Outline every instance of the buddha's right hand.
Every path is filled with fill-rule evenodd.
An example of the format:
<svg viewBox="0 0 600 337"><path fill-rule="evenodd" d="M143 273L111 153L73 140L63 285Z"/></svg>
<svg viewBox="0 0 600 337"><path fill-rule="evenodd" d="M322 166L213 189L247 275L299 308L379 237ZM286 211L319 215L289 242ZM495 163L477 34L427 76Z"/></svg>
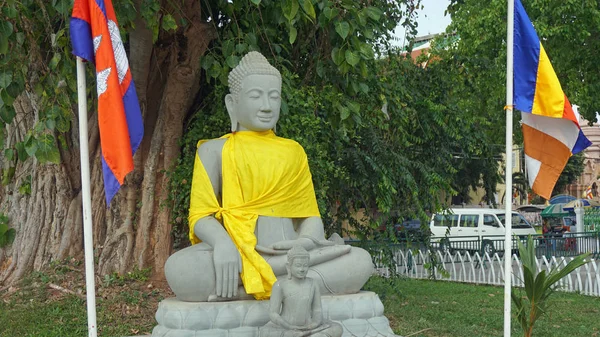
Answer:
<svg viewBox="0 0 600 337"><path fill-rule="evenodd" d="M216 295L221 297L228 298L237 296L239 276L242 267L241 264L241 257L236 247L230 239L226 238L215 242L213 255L216 277Z"/></svg>

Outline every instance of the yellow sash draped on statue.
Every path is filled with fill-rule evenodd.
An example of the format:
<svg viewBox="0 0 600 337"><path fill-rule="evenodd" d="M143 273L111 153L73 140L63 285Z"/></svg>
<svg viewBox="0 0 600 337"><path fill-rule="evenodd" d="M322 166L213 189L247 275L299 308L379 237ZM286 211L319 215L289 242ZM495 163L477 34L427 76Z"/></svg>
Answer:
<svg viewBox="0 0 600 337"><path fill-rule="evenodd" d="M271 131L260 132L242 131L220 137L227 138L222 151L222 208L218 202L208 176L198 155L196 154L190 200L189 222L190 228L189 236L193 245L201 241L194 235L194 226L199 219L213 214L224 226L241 255L242 263L241 278L246 292L258 299L268 298L276 278L270 266L255 250L257 240L254 233L258 215L291 218L301 218L319 215L314 189L306 155L302 147L295 141L278 137ZM204 142L200 140L198 147Z"/></svg>

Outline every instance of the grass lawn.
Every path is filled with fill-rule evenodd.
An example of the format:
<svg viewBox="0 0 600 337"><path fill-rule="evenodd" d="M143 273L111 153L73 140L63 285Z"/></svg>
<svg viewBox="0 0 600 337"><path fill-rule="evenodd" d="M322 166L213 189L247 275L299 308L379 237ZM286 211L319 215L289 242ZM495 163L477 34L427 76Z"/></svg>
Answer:
<svg viewBox="0 0 600 337"><path fill-rule="evenodd" d="M402 279L390 281L379 278L372 278L367 285L368 289L378 292L385 306L385 312L395 333L404 336L448 336L464 337L486 336L503 336L503 288L441 281ZM557 292L550 299L550 307L547 315L537 320L533 336L548 337L600 336L600 298ZM522 332L516 320L512 319L512 336L523 336Z"/></svg>
<svg viewBox="0 0 600 337"><path fill-rule="evenodd" d="M503 336L503 288L435 281L403 279L387 280L380 278L372 278L366 289L378 292L384 303L387 316L395 333L404 336L454 336L458 337L487 336ZM0 291L0 337L22 337L31 336L54 337L87 336L86 306L82 295L84 286L83 268L76 260L56 265L43 273L34 273L17 286ZM155 324L154 316L159 300L173 296L169 290L148 279L148 272L136 272L124 276L110 275L101 280L97 278L98 334L103 337L112 336L118 337L149 334ZM534 331L534 336L600 336L600 299L573 294L555 293L553 297L549 315L539 320ZM513 337L522 335L518 324L513 319ZM64 288L60 290L52 289L55 285Z"/></svg>

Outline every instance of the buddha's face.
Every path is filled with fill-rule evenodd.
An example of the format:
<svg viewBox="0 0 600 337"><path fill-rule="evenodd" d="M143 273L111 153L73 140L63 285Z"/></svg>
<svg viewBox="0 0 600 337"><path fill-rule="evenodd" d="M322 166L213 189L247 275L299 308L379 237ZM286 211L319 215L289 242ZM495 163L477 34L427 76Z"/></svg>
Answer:
<svg viewBox="0 0 600 337"><path fill-rule="evenodd" d="M288 267L290 270L291 274L293 277L302 279L305 278L309 268L309 258L307 257L296 257L290 262Z"/></svg>
<svg viewBox="0 0 600 337"><path fill-rule="evenodd" d="M267 75L254 74L246 76L243 80L240 91L236 101L230 93L226 99L226 105L232 121L237 120L238 125L238 131L250 130L253 131L266 131L274 128L279 118L281 102L281 79L273 75Z"/></svg>

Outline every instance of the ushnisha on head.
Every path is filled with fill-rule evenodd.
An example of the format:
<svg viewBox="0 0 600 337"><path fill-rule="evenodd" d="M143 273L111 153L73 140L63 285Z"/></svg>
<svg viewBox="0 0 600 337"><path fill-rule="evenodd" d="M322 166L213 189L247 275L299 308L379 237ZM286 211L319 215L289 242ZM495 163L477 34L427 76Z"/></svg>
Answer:
<svg viewBox="0 0 600 337"><path fill-rule="evenodd" d="M271 65L263 55L257 52L250 52L243 57L238 65L230 73L228 79L230 94L226 95L225 102L231 120L232 132L248 130L255 131L265 131L274 129L279 117L281 102L281 73Z"/></svg>
<svg viewBox="0 0 600 337"><path fill-rule="evenodd" d="M301 279L305 277L308 271L309 265L310 256L308 252L305 248L300 245L295 245L288 251L287 256L287 262L286 266L288 273L288 279L291 279L293 276Z"/></svg>

